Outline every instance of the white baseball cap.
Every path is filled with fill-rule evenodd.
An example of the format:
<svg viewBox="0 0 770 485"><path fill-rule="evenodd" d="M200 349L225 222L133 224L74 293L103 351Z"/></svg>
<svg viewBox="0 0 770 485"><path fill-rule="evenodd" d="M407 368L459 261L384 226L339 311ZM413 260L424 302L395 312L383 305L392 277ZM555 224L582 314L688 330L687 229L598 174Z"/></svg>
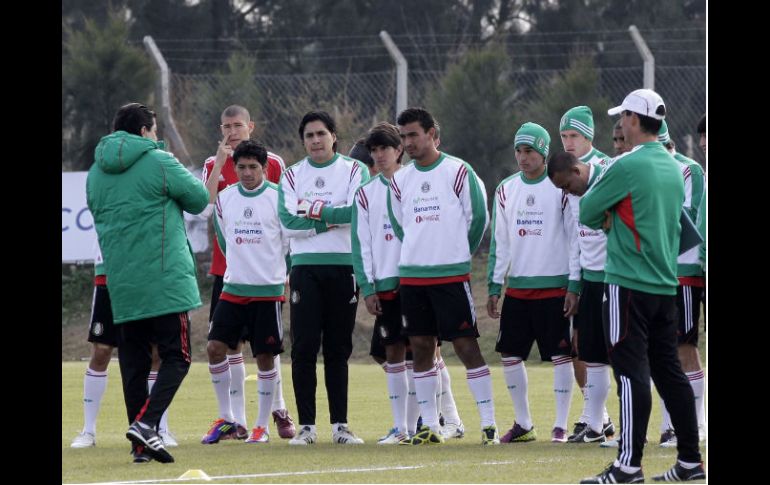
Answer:
<svg viewBox="0 0 770 485"><path fill-rule="evenodd" d="M665 118L666 108L662 98L655 92L649 89L638 89L627 95L620 106L615 107L608 110L608 115L615 115L627 110L658 120L662 120Z"/></svg>

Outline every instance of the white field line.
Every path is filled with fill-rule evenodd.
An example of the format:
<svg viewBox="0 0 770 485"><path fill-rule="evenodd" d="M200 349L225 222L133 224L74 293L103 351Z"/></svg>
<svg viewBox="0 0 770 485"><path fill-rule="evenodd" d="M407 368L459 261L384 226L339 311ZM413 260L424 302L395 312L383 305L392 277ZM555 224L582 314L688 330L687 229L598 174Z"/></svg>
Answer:
<svg viewBox="0 0 770 485"><path fill-rule="evenodd" d="M292 476L298 476L320 474L370 472L410 470L428 467L451 465L451 463L442 462L433 464L404 466L382 467L339 469L311 470L305 471L279 472L255 474L210 476L210 481L229 479L258 478ZM171 479L154 479L131 481L99 482L90 484L91 485L143 484L148 483L173 482L182 482L194 480L201 481L201 478L173 478ZM477 466L505 465L512 464L522 464L523 460L512 460L508 461L496 461L476 463ZM561 461L557 459L548 459L544 460L536 460L539 462L548 462ZM75 485L73 484L62 484L65 485Z"/></svg>

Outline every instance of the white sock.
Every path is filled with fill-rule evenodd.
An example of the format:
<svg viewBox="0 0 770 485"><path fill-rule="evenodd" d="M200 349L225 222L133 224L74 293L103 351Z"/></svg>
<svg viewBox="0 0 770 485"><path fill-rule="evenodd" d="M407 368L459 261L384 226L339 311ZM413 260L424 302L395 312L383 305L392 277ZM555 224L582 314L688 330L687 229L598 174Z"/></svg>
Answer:
<svg viewBox="0 0 770 485"><path fill-rule="evenodd" d="M257 384L258 394L258 414L254 427L261 427L267 430L271 413L272 405L274 398L274 393L277 383L278 371L274 369L267 371L258 371L258 380Z"/></svg>
<svg viewBox="0 0 770 485"><path fill-rule="evenodd" d="M286 409L286 406L282 390L282 381L281 364L280 355L275 355L274 360L274 368L277 372L277 376L275 380L275 388L273 398L272 406L271 410L274 411L284 409Z"/></svg>
<svg viewBox="0 0 770 485"><path fill-rule="evenodd" d="M230 388L231 377L228 358L218 364L209 364L209 370L217 399L219 408L219 417L229 422L234 422L233 414L231 409Z"/></svg>
<svg viewBox="0 0 770 485"><path fill-rule="evenodd" d="M458 413L451 386L451 377L442 357L438 362L441 384L441 397L440 408L446 422L450 422L458 425L461 421Z"/></svg>
<svg viewBox="0 0 770 485"><path fill-rule="evenodd" d="M568 356L561 355L552 357L552 361L554 365L554 390L556 405L556 416L554 426L567 430L567 425L571 401L573 386L574 372L572 358Z"/></svg>
<svg viewBox="0 0 770 485"><path fill-rule="evenodd" d="M96 423L101 403L102 398L106 389L108 374L107 370L103 371L96 371L88 367L84 377L84 392L83 396L84 408L84 426L83 431L91 433L95 435L96 431Z"/></svg>
<svg viewBox="0 0 770 485"><path fill-rule="evenodd" d="M491 376L489 367L485 365L477 368L466 370L466 379L471 392L476 402L480 417L481 429L495 424L494 406Z"/></svg>
<svg viewBox="0 0 770 485"><path fill-rule="evenodd" d="M587 363L587 375L586 396L585 400L588 410L588 423L592 430L601 433L605 422L603 413L606 412L605 403L609 393L610 385L610 369L608 365L597 363Z"/></svg>
<svg viewBox="0 0 770 485"><path fill-rule="evenodd" d="M434 357L434 368L438 377L438 383L436 389L436 404L439 415L441 418L441 408L442 400L441 402L442 392L442 382L440 369L439 369L437 360ZM439 420L440 423L440 417Z"/></svg>
<svg viewBox="0 0 770 485"><path fill-rule="evenodd" d="M410 434L414 434L416 431L416 425L420 412L419 406L417 402L414 377L413 376L413 361L405 360L406 367L407 389L406 411L407 429Z"/></svg>
<svg viewBox="0 0 770 485"><path fill-rule="evenodd" d="M388 393L394 422L394 427L403 433L407 433L406 403L407 405L407 386L406 367L404 362L386 365Z"/></svg>
<svg viewBox="0 0 770 485"><path fill-rule="evenodd" d="M439 379L435 367L424 372L413 371L416 394L420 412L423 421L423 425L430 427L435 432L439 432L440 428L437 408L436 395L436 390L439 383Z"/></svg>
<svg viewBox="0 0 770 485"><path fill-rule="evenodd" d="M527 430L531 429L533 425L530 413L527 393L528 391L528 378L525 365L523 361L520 357L503 357L502 362L504 375L507 388L512 399L516 421L523 429Z"/></svg>
<svg viewBox="0 0 770 485"><path fill-rule="evenodd" d="M705 426L705 407L704 403L705 381L703 370L701 370L686 373L693 391L695 399L695 406L697 415L697 419L699 427Z"/></svg>
<svg viewBox="0 0 770 485"><path fill-rule="evenodd" d="M245 387L246 367L244 362L242 353L226 355L229 362L231 379L229 393L230 391L230 403L233 416L236 422L245 428L248 428L245 405Z"/></svg>
<svg viewBox="0 0 770 485"><path fill-rule="evenodd" d="M583 399L583 404L582 413L579 418L577 422L584 423L588 423L590 418L589 416L587 390L588 385L586 382L586 386L580 389Z"/></svg>

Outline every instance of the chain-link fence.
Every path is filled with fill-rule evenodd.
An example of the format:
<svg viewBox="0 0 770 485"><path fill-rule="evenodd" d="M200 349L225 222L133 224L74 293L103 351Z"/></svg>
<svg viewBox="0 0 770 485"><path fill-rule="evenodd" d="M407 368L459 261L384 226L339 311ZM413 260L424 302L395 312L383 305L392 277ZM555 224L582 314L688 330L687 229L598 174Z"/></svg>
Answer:
<svg viewBox="0 0 770 485"><path fill-rule="evenodd" d="M359 137L377 120L395 120L395 70L381 72L299 75L254 75L251 88L258 93L253 105L247 105L257 126L254 135L291 164L305 155L297 130L300 119L307 110L319 108L329 111L338 123L339 151L346 153ZM195 165L199 165L216 151L217 142L221 137L219 122L220 111L228 104L247 104L235 94L221 93L227 84L225 75L207 74L172 74L172 100L177 124ZM679 151L705 164L705 158L698 149L694 133L699 118L705 112L706 66L663 66L656 69L656 89L667 103L669 129ZM618 105L629 92L642 86L643 71L640 67L598 68L600 94ZM408 105L426 105L430 91L438 87L444 72L437 71L409 71ZM531 70L512 74L517 91L514 96L518 104L530 101L538 85L564 72L560 70ZM595 117L602 116L601 112L594 110ZM611 133L605 133L607 139L611 139Z"/></svg>

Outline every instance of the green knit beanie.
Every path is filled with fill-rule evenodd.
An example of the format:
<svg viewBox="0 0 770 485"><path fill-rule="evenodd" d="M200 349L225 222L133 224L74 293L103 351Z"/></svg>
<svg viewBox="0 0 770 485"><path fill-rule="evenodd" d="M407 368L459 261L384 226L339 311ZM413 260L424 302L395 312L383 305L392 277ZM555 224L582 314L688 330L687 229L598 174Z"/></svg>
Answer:
<svg viewBox="0 0 770 485"><path fill-rule="evenodd" d="M560 131L573 130L577 131L590 141L593 140L594 134L594 123L591 109L587 106L578 106L570 109L562 116L560 123Z"/></svg>
<svg viewBox="0 0 770 485"><path fill-rule="evenodd" d="M670 142L671 141L666 121L664 119L658 132L658 141L662 143L662 144L666 144Z"/></svg>
<svg viewBox="0 0 770 485"><path fill-rule="evenodd" d="M515 136L514 147L515 148L522 144L527 145L531 147L545 158L547 158L549 151L550 137L548 133L541 125L531 122L527 122L520 127Z"/></svg>

